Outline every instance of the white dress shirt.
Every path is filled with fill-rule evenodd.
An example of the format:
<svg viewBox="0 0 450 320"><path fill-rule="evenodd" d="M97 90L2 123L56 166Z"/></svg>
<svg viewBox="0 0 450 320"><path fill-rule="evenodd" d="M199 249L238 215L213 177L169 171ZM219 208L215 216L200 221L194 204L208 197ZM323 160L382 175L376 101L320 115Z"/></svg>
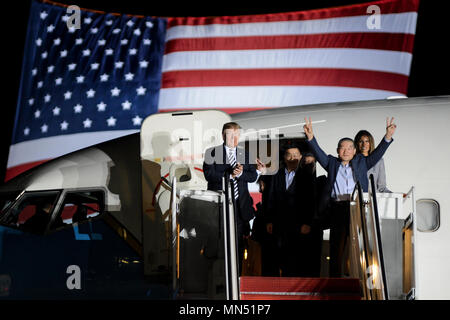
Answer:
<svg viewBox="0 0 450 320"><path fill-rule="evenodd" d="M340 164L332 192L331 197L337 201L350 200L351 196L356 184L353 176L353 172L352 168L349 163L346 165Z"/></svg>
<svg viewBox="0 0 450 320"><path fill-rule="evenodd" d="M289 171L285 168L285 176L286 186L286 190L287 190L293 181L295 176L295 170Z"/></svg>
<svg viewBox="0 0 450 320"><path fill-rule="evenodd" d="M231 148L226 145L225 146L226 155L227 159L229 159L229 155L232 154L237 164L237 162L236 147L232 148ZM243 171L238 175L237 174L235 178L239 178L242 175ZM230 173L230 178L233 179L231 174Z"/></svg>

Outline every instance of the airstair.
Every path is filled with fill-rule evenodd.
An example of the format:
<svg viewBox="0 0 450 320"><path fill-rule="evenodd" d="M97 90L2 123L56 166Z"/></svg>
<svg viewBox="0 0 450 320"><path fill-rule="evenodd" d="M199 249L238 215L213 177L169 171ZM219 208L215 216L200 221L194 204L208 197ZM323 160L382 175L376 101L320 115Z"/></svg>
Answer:
<svg viewBox="0 0 450 320"><path fill-rule="evenodd" d="M234 210L229 181L224 176L222 192L208 191L201 169L206 148L218 145L223 141L219 127L230 119L229 115L216 111L198 111L155 115L145 120L141 129L141 149L143 214L143 242L144 272L149 276L162 265L171 267L173 299L182 299L344 299L384 300L389 299L413 299L417 288L414 261L415 251L414 236L417 229L415 214L414 187L405 196L400 193L376 194L372 176L367 194L363 193L359 185L355 188L350 207L351 220L348 253L347 274L345 278L329 278L327 273L322 273L320 278L275 278L243 276L239 278ZM328 261L322 258L322 264L327 265Z"/></svg>
<svg viewBox="0 0 450 320"><path fill-rule="evenodd" d="M177 180L173 179L172 209L173 283L174 298L179 299L281 300L379 300L412 298L414 291L413 266L409 257L413 254L411 242L411 217L403 220L403 203L413 196L413 189L405 196L401 194L375 195L372 177L368 193L363 193L359 185L355 188L350 207L351 212L350 237L348 252L348 276L341 278L331 278L327 277L313 278L238 276L236 241L233 207L230 187L224 178L224 192L185 190L176 190ZM389 258L388 264L385 257Z"/></svg>
<svg viewBox="0 0 450 320"><path fill-rule="evenodd" d="M305 278L283 277L240 277L240 299L243 300L360 300L361 296L359 279L335 278Z"/></svg>

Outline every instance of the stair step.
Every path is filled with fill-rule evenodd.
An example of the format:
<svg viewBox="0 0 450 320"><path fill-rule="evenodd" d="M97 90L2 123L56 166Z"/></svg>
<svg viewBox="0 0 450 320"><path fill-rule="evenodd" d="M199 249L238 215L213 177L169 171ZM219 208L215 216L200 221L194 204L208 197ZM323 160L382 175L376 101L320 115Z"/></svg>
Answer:
<svg viewBox="0 0 450 320"><path fill-rule="evenodd" d="M262 277L244 276L240 278L240 296L241 300L361 300L361 293L359 279L347 278L306 278L284 277Z"/></svg>

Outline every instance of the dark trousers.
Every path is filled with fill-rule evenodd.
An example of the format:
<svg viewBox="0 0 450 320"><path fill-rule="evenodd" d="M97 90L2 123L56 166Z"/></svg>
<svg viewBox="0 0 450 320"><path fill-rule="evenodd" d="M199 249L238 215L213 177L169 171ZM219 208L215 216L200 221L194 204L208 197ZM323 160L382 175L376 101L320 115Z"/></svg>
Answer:
<svg viewBox="0 0 450 320"><path fill-rule="evenodd" d="M323 230L314 226L311 231L310 242L309 246L310 268L310 272L309 277L320 277L321 266L322 254Z"/></svg>
<svg viewBox="0 0 450 320"><path fill-rule="evenodd" d="M248 241L243 237L249 235L250 231L250 227L249 222L241 218L247 216L241 212L241 207L239 203L241 196L237 201L233 199L234 209L234 215L236 230L236 246L238 258L237 260L238 264L238 269L239 277L242 273L242 265L244 256L244 252L248 245Z"/></svg>
<svg viewBox="0 0 450 320"><path fill-rule="evenodd" d="M236 239L237 259L238 267L238 271L239 277L242 273L242 265L244 256L244 252L248 245L248 241L245 237L249 235L249 223L241 220L237 222Z"/></svg>
<svg viewBox="0 0 450 320"><path fill-rule="evenodd" d="M244 238L243 234L242 234L238 232L236 242L237 240L237 253L238 257L237 261L238 265L238 273L240 277L242 274L242 268L244 253L246 246L246 241Z"/></svg>
<svg viewBox="0 0 450 320"><path fill-rule="evenodd" d="M262 267L261 265L262 271L261 269L262 276L274 277L278 277L280 275L279 268L280 270L279 261L280 257L276 239L275 236L264 231L263 239L261 239L261 260Z"/></svg>
<svg viewBox="0 0 450 320"><path fill-rule="evenodd" d="M281 249L281 263L282 275L288 277L320 277L320 264L322 244L322 230L317 230L316 228L312 228L310 233L305 235L300 233L300 229L298 232L287 237L286 241Z"/></svg>
<svg viewBox="0 0 450 320"><path fill-rule="evenodd" d="M340 201L338 202L332 202L330 208L330 277L342 277L345 250L349 234L350 212L349 214L350 206L350 201Z"/></svg>

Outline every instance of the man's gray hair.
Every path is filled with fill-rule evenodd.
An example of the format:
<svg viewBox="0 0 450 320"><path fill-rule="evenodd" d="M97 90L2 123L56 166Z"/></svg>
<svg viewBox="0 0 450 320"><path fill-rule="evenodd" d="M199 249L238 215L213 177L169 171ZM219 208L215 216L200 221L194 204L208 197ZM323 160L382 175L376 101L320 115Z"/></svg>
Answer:
<svg viewBox="0 0 450 320"><path fill-rule="evenodd" d="M352 143L354 148L355 146L354 140L348 137L343 137L345 138L342 138L339 140L337 148L339 149L341 146L341 145L344 141L348 141Z"/></svg>

